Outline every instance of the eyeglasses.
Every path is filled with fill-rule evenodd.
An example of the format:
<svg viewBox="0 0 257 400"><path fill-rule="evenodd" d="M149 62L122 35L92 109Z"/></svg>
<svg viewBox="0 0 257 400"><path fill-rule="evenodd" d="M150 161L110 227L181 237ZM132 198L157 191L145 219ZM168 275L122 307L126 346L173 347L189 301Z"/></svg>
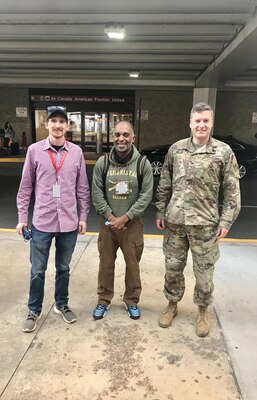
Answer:
<svg viewBox="0 0 257 400"><path fill-rule="evenodd" d="M113 135L115 138L120 138L118 137L123 136L125 138L127 138L132 134L128 132L114 132Z"/></svg>
<svg viewBox="0 0 257 400"><path fill-rule="evenodd" d="M48 108L47 106L47 111L50 113L56 110L60 110L66 113L66 107L64 106L49 106Z"/></svg>

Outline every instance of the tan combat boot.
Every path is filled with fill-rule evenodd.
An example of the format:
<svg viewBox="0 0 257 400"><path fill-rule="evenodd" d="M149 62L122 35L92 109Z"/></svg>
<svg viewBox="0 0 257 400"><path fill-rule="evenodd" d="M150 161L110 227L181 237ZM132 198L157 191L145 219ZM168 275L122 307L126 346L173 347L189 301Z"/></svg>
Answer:
<svg viewBox="0 0 257 400"><path fill-rule="evenodd" d="M208 312L208 310L206 306L198 306L198 312L196 326L196 334L200 337L204 337L208 335L210 330L210 322Z"/></svg>
<svg viewBox="0 0 257 400"><path fill-rule="evenodd" d="M159 326L163 328L166 328L170 326L173 320L173 319L177 314L177 303L170 301L167 307L161 315L159 319Z"/></svg>

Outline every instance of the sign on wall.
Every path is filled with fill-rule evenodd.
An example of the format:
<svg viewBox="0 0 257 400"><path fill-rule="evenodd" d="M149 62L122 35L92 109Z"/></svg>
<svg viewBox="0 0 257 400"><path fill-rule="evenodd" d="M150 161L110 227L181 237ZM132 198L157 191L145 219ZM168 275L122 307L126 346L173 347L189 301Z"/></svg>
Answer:
<svg viewBox="0 0 257 400"><path fill-rule="evenodd" d="M27 107L16 107L16 117L26 118L27 116Z"/></svg>
<svg viewBox="0 0 257 400"><path fill-rule="evenodd" d="M80 96L69 95L65 96L51 95L31 95L30 97L31 101L36 101L36 102L40 101L49 102L57 102L84 103L91 103L124 104L131 103L135 102L133 97L121 96Z"/></svg>
<svg viewBox="0 0 257 400"><path fill-rule="evenodd" d="M148 121L149 117L149 111L147 110L141 110L141 121ZM139 118L139 110L137 110L137 121Z"/></svg>
<svg viewBox="0 0 257 400"><path fill-rule="evenodd" d="M253 112L252 115L252 123L257 123L257 112Z"/></svg>

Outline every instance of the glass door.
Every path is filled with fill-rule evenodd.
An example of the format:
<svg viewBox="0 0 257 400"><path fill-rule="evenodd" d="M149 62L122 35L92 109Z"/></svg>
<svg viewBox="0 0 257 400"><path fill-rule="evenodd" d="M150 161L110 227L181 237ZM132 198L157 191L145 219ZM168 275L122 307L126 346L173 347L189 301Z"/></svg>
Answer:
<svg viewBox="0 0 257 400"><path fill-rule="evenodd" d="M84 119L85 123L85 147L86 151L95 151L100 142L101 147L106 146L107 138L107 112L87 112L86 110Z"/></svg>
<svg viewBox="0 0 257 400"><path fill-rule="evenodd" d="M74 111L70 112L67 112L68 119L69 125L69 130L68 130L66 135L67 139L68 140L81 146L81 112L79 111Z"/></svg>
<svg viewBox="0 0 257 400"><path fill-rule="evenodd" d="M121 121L127 121L131 123L132 123L133 119L132 113L128 113L124 112L123 113L119 112L110 112L109 119L109 127L110 133L111 135L114 130L114 128L117 123Z"/></svg>
<svg viewBox="0 0 257 400"><path fill-rule="evenodd" d="M108 111L101 112L80 110L82 111L71 111L67 112L69 127L66 136L68 140L82 147L83 151L90 151L100 153L104 151L109 151L112 146L112 133L117 122L126 121L133 122L133 114L128 112L106 112ZM48 132L45 127L46 114L46 110L40 109L35 111L35 121L36 141L42 140L48 136Z"/></svg>
<svg viewBox="0 0 257 400"><path fill-rule="evenodd" d="M45 127L45 123L47 114L45 109L41 109L43 110L35 110L35 127L36 137L36 141L39 141L44 139L47 138L48 134L48 132L46 128Z"/></svg>

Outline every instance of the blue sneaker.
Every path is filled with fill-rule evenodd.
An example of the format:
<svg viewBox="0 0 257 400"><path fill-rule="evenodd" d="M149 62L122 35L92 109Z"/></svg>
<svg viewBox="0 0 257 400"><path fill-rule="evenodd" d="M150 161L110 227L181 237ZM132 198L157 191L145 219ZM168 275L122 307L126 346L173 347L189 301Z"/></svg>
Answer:
<svg viewBox="0 0 257 400"><path fill-rule="evenodd" d="M96 320L102 319L105 315L107 311L107 310L109 307L109 305L97 304L97 305L93 312L93 318Z"/></svg>
<svg viewBox="0 0 257 400"><path fill-rule="evenodd" d="M138 305L133 305L133 306L126 304L126 308L128 312L129 317L133 319L139 319L140 317L140 309L136 306Z"/></svg>

